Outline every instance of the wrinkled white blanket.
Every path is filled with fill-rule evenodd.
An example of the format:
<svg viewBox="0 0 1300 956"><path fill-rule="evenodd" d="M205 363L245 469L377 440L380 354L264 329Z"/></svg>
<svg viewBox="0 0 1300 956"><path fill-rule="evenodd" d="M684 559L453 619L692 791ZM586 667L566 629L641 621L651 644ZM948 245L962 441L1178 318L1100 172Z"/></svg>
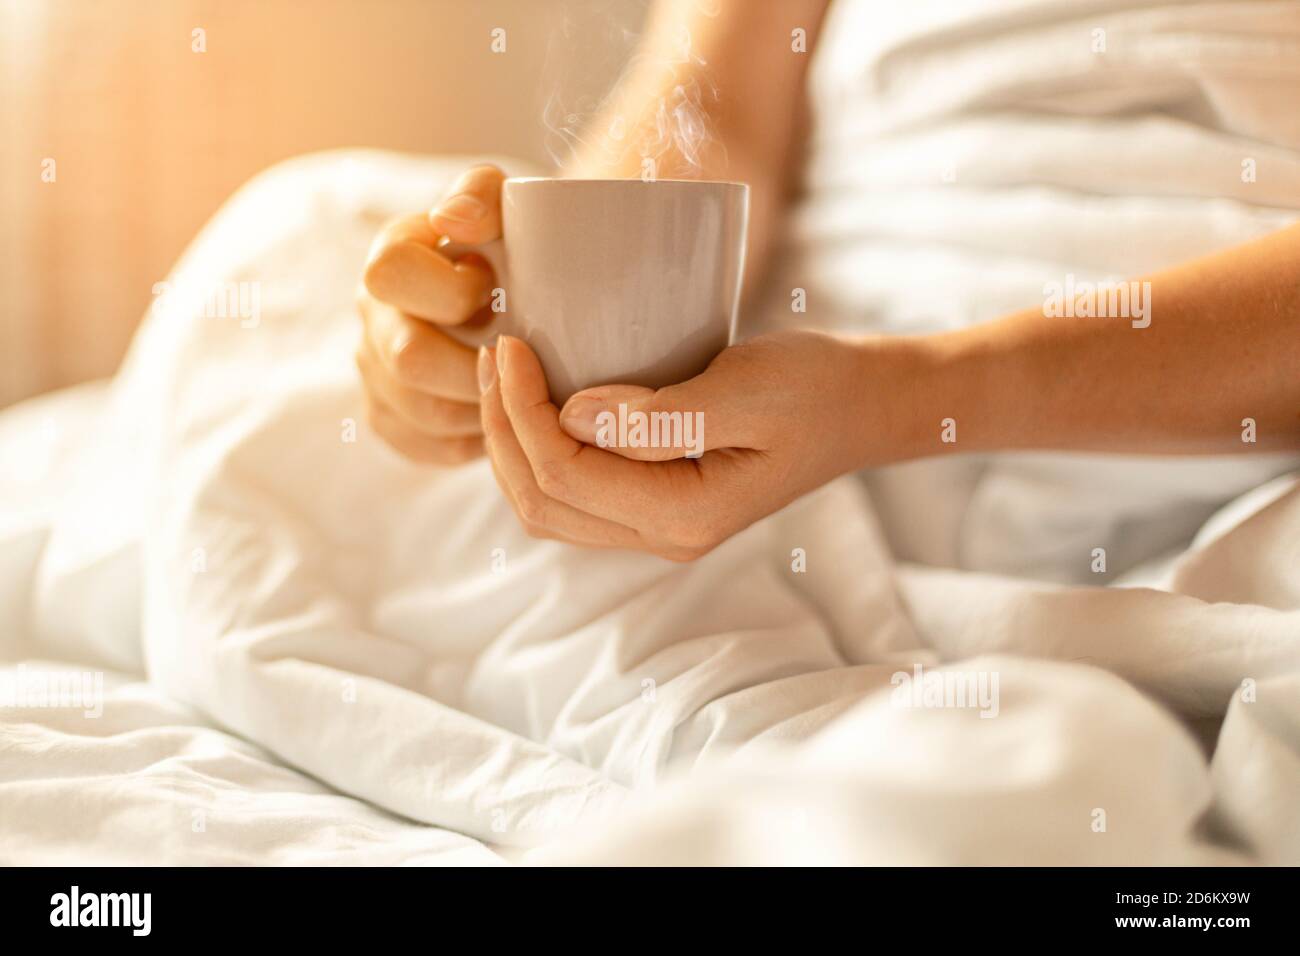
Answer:
<svg viewBox="0 0 1300 956"><path fill-rule="evenodd" d="M247 186L203 232L175 271L175 283L259 283L257 321L189 313L152 315L112 388L85 388L12 409L0 418L0 651L11 688L63 670L103 677L103 694L82 706L44 707L34 693L0 707L0 862L495 862L500 854L552 862L1300 862L1300 487L1288 477L1247 496L1146 588L1067 587L892 564L861 485L846 477L759 524L692 566L644 556L587 552L522 536L483 464L445 472L404 463L367 430L350 354L358 332L350 298L366 243L384 217L430 203L461 163L361 153L318 156L281 166ZM964 706L939 706L899 676L941 666L987 692Z"/></svg>

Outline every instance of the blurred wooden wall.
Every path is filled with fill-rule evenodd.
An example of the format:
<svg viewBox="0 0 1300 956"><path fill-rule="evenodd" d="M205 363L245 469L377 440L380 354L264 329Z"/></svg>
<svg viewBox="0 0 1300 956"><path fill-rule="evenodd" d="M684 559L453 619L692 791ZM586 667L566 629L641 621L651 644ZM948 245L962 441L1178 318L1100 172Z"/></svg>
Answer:
<svg viewBox="0 0 1300 956"><path fill-rule="evenodd" d="M645 11L640 0L0 0L0 283L0 405L65 384L112 373L161 279L194 233L236 187L267 165L303 152L341 146L371 146L420 152L499 153L546 163L542 103L558 89L569 103L602 93L619 71ZM506 52L493 53L491 30L505 28ZM194 29L205 30L206 53L192 50ZM43 161L55 160L55 182L42 182Z"/></svg>

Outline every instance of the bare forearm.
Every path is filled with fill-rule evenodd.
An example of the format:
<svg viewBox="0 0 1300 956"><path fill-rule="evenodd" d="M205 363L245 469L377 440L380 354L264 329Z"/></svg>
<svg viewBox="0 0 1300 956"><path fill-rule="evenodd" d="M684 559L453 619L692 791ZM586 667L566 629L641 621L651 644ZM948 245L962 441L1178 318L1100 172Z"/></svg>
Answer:
<svg viewBox="0 0 1300 956"><path fill-rule="evenodd" d="M726 179L747 182L752 187L747 274L759 276L787 194L805 111L804 86L808 61L828 0L785 0L778 4L755 4L748 0L721 0L713 6L693 0L661 0L654 7L637 57L585 134L581 146L563 170L569 176ZM808 52L791 50L791 30L802 27L808 34Z"/></svg>
<svg viewBox="0 0 1300 956"><path fill-rule="evenodd" d="M980 326L915 341L919 373L904 414L920 439L912 454L1019 449L1079 450L1171 454L1300 450L1300 225L1258 240L1148 277L1149 287L1131 287L1136 296L1147 292L1148 317L1134 317L1135 309L1116 317L1082 317L1079 312L1097 312L1102 295L1069 310L1074 316L1046 315L1041 305ZM956 442L940 442L941 419L952 418Z"/></svg>

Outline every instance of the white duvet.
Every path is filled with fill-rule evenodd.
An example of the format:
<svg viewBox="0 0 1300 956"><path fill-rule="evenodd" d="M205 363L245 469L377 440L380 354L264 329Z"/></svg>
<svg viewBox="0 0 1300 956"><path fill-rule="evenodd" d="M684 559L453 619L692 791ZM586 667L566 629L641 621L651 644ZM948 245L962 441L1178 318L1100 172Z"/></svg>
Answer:
<svg viewBox="0 0 1300 956"><path fill-rule="evenodd" d="M1062 586L892 564L862 486L847 477L760 523L694 565L580 550L523 537L484 465L445 471L405 464L366 429L350 354L358 329L349 303L356 268L375 225L393 211L427 204L459 163L345 153L287 164L248 186L195 242L174 278L261 282L260 319L152 315L115 383L72 390L13 409L0 418L0 636L8 687L31 691L0 710L0 859L6 862L339 863L494 862L504 857L555 862L1300 862L1300 488L1288 477L1255 491L1158 576L1159 589ZM997 692L963 706L919 706L899 676L938 667ZM102 676L102 696L56 707L37 699L36 684L64 672Z"/></svg>
<svg viewBox="0 0 1300 956"><path fill-rule="evenodd" d="M1300 863L1300 461L1278 456L1189 461L1031 455L918 463L834 483L758 524L691 566L525 538L483 464L445 471L405 464L367 429L351 354L359 330L350 300L366 247L384 218L429 205L464 163L347 152L286 163L245 187L197 238L169 281L179 289L236 289L235 314L205 316L203 303L152 314L115 382L54 395L0 414L0 696L0 817L0 862L183 863L1050 863ZM1081 4L1004 0L1003 39L973 23L965 4L928 0L873 31L881 6L839 0L821 106L840 120L841 139L821 137L807 192L773 276L773 316L785 313L790 287L808 289L808 321L906 331L968 322L1034 301L1045 275L1143 271L1267 231L1294 218L1300 144L1276 79L1294 76L1300 26L1294 3ZM1099 23L1110 29L1109 58L1079 52ZM1241 155L1257 159L1260 179L1238 185ZM954 569L895 563L893 551ZM85 699L40 694L55 684Z"/></svg>

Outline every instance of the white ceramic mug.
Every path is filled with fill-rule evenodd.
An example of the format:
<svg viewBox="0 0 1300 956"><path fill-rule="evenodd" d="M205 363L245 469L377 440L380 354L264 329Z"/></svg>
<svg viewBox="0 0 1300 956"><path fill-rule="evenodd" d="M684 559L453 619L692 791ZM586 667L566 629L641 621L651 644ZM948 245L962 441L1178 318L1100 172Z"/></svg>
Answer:
<svg viewBox="0 0 1300 956"><path fill-rule="evenodd" d="M499 332L519 336L535 350L547 376L553 402L560 405L576 392L599 384L622 383L659 388L697 376L733 340L743 272L748 213L748 185L728 182L510 178L502 185L503 240L478 248L446 243L439 250L454 258L469 251L480 253L494 265L504 307L486 328L443 327L447 333L471 346L492 341Z"/></svg>

